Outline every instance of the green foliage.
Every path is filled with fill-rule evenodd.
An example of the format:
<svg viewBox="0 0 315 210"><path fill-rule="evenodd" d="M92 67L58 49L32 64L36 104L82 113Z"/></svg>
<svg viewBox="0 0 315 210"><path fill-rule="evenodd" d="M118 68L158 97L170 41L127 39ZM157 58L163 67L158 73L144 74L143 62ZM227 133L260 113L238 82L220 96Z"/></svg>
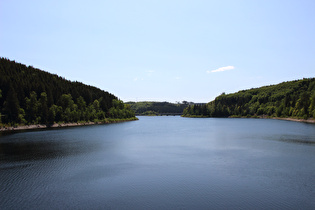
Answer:
<svg viewBox="0 0 315 210"><path fill-rule="evenodd" d="M47 94L44 92L42 92L40 98L39 102L39 106L40 114L39 112L41 119L41 123L44 124L48 123L48 111L49 113L48 104Z"/></svg>
<svg viewBox="0 0 315 210"><path fill-rule="evenodd" d="M27 112L26 119L27 121L34 124L37 123L38 113L39 103L37 99L37 95L36 92L32 91L30 94L30 98L25 97L26 105L26 114Z"/></svg>
<svg viewBox="0 0 315 210"><path fill-rule="evenodd" d="M152 115L171 114L182 114L184 109L188 106L188 102L184 101L183 102L181 105L180 103L176 104L167 102L148 102L144 101L146 102L127 102L127 104L129 104L131 108L131 109L135 111L136 115Z"/></svg>
<svg viewBox="0 0 315 210"><path fill-rule="evenodd" d="M72 82L56 75L51 74L32 67L17 63L4 58L0 58L0 109L3 115L0 115L5 124L35 124L39 123L46 124L51 124L55 122L68 122L91 121L103 121L109 117L125 119L135 117L134 112L126 105L111 94L94 87L77 82Z"/></svg>
<svg viewBox="0 0 315 210"><path fill-rule="evenodd" d="M142 115L149 116L159 116L159 113L152 111L147 111L143 113L142 114Z"/></svg>
<svg viewBox="0 0 315 210"><path fill-rule="evenodd" d="M0 100L2 97L2 90L0 88ZM2 115L0 111L0 124L2 121ZM1 108L0 110L1 112Z"/></svg>
<svg viewBox="0 0 315 210"><path fill-rule="evenodd" d="M120 100L113 99L113 106L109 111L109 116L112 118L117 118L115 119L122 118L120 119L131 118L135 116L135 115L134 111L130 109L130 105L126 104L125 104Z"/></svg>
<svg viewBox="0 0 315 210"><path fill-rule="evenodd" d="M6 122L10 122L19 123L20 121L19 117L20 113L20 108L19 103L16 92L15 91L12 86L11 86L9 90L5 101L3 106L3 110L5 114L5 120Z"/></svg>
<svg viewBox="0 0 315 210"><path fill-rule="evenodd" d="M284 82L277 85L265 86L264 87L241 91L231 94L222 94L214 99L215 100L205 105L198 106L194 105L188 107L184 110L183 115L188 117L193 116L216 117L229 117L233 116L244 117L267 116L274 117L289 117L306 118L315 117L315 78L308 78L310 79L296 80L297 81Z"/></svg>

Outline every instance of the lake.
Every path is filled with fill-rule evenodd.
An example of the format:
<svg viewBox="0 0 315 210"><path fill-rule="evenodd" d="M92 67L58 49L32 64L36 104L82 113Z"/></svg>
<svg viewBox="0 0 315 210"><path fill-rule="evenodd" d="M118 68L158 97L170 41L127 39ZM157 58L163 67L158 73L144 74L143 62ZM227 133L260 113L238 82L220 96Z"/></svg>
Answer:
<svg viewBox="0 0 315 210"><path fill-rule="evenodd" d="M101 125L0 134L0 209L315 209L315 125L311 124L269 119L218 119L210 118L204 119L182 118L178 116L164 116L160 117L139 117L140 121Z"/></svg>

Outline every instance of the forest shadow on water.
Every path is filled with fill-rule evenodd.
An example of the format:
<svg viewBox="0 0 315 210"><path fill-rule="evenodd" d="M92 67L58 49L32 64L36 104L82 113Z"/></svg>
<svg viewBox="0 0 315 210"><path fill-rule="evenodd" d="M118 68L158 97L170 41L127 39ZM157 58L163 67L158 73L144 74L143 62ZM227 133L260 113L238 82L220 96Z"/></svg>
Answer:
<svg viewBox="0 0 315 210"><path fill-rule="evenodd" d="M52 128L54 129L49 129L33 131L26 131L8 132L1 135L0 136L7 138L5 141L0 141L0 164L1 162L0 169L11 168L16 166L9 166L4 163L15 162L22 162L26 164L20 164L17 166L28 165L28 162L37 161L41 161L49 159L55 159L78 155L80 154L94 152L100 148L98 142L94 141L89 142L82 138L82 136L74 137L77 135L57 135L60 133L65 133L74 128L68 128L56 129Z"/></svg>
<svg viewBox="0 0 315 210"><path fill-rule="evenodd" d="M7 143L0 143L0 155L1 159L6 159L12 161L25 161L42 160L46 159L62 157L67 156L74 155L86 152L90 152L97 149L97 145L87 144L85 147L77 143L60 144L60 142L27 142L11 143L5 142Z"/></svg>
<svg viewBox="0 0 315 210"><path fill-rule="evenodd" d="M315 146L315 137L311 138L313 137L303 136L282 136L278 138L272 138L271 140L281 141L284 142L298 144L304 144L308 145Z"/></svg>

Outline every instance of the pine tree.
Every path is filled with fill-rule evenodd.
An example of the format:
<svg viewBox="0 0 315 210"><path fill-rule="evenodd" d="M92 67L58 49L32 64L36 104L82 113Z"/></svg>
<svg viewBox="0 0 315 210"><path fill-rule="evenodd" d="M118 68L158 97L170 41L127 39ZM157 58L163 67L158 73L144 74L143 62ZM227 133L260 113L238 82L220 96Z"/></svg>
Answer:
<svg viewBox="0 0 315 210"><path fill-rule="evenodd" d="M48 111L49 113L47 102L47 95L44 91L42 94L41 92L41 96L39 102L40 111L41 123L46 124L48 120Z"/></svg>
<svg viewBox="0 0 315 210"><path fill-rule="evenodd" d="M4 107L5 121L8 122L19 123L19 115L20 109L19 102L17 96L17 95L14 89L11 85L7 95L7 97L4 103Z"/></svg>
<svg viewBox="0 0 315 210"><path fill-rule="evenodd" d="M37 99L37 95L35 91L32 91L30 94L30 98L27 98L26 96L26 109L27 117L26 117L28 122L31 123L37 123L38 113L39 103Z"/></svg>
<svg viewBox="0 0 315 210"><path fill-rule="evenodd" d="M2 121L2 116L0 111L0 124ZM0 100L2 97L2 92L0 88ZM0 110L1 112L1 108Z"/></svg>

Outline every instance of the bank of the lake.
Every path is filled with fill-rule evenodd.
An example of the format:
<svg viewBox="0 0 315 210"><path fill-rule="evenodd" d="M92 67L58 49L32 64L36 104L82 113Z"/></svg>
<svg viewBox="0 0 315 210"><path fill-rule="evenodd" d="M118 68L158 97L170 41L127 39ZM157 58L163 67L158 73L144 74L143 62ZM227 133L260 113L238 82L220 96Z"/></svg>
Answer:
<svg viewBox="0 0 315 210"><path fill-rule="evenodd" d="M274 117L271 119L284 120L298 122L311 123L315 124L315 119L311 118L309 119L305 119L291 118L282 118Z"/></svg>
<svg viewBox="0 0 315 210"><path fill-rule="evenodd" d="M315 124L315 119L313 118L303 119L299 118L281 117L283 118L279 117L261 116L249 116L245 117L239 116L230 116L225 118L247 118L264 119L271 119L282 120L298 122L308 123L312 123ZM211 117L200 115L185 115L187 116L182 115L181 117L190 118L214 118L216 117ZM223 116L222 118L224 118Z"/></svg>
<svg viewBox="0 0 315 210"><path fill-rule="evenodd" d="M300 118L286 117L273 117L264 115L262 116L252 116L248 117L232 116L228 118L253 118L266 119L270 119L283 120L296 122L311 123L315 123L315 119L313 118L304 119Z"/></svg>
<svg viewBox="0 0 315 210"><path fill-rule="evenodd" d="M63 122L51 124L42 124L26 125L8 126L4 126L0 128L0 132L11 131L31 130L39 129L56 128L73 127L90 125L109 124L116 123L132 121L138 120L137 116L133 118L123 119L106 119L102 121L90 122L92 121L86 122L80 122L74 123L76 122L66 123Z"/></svg>

